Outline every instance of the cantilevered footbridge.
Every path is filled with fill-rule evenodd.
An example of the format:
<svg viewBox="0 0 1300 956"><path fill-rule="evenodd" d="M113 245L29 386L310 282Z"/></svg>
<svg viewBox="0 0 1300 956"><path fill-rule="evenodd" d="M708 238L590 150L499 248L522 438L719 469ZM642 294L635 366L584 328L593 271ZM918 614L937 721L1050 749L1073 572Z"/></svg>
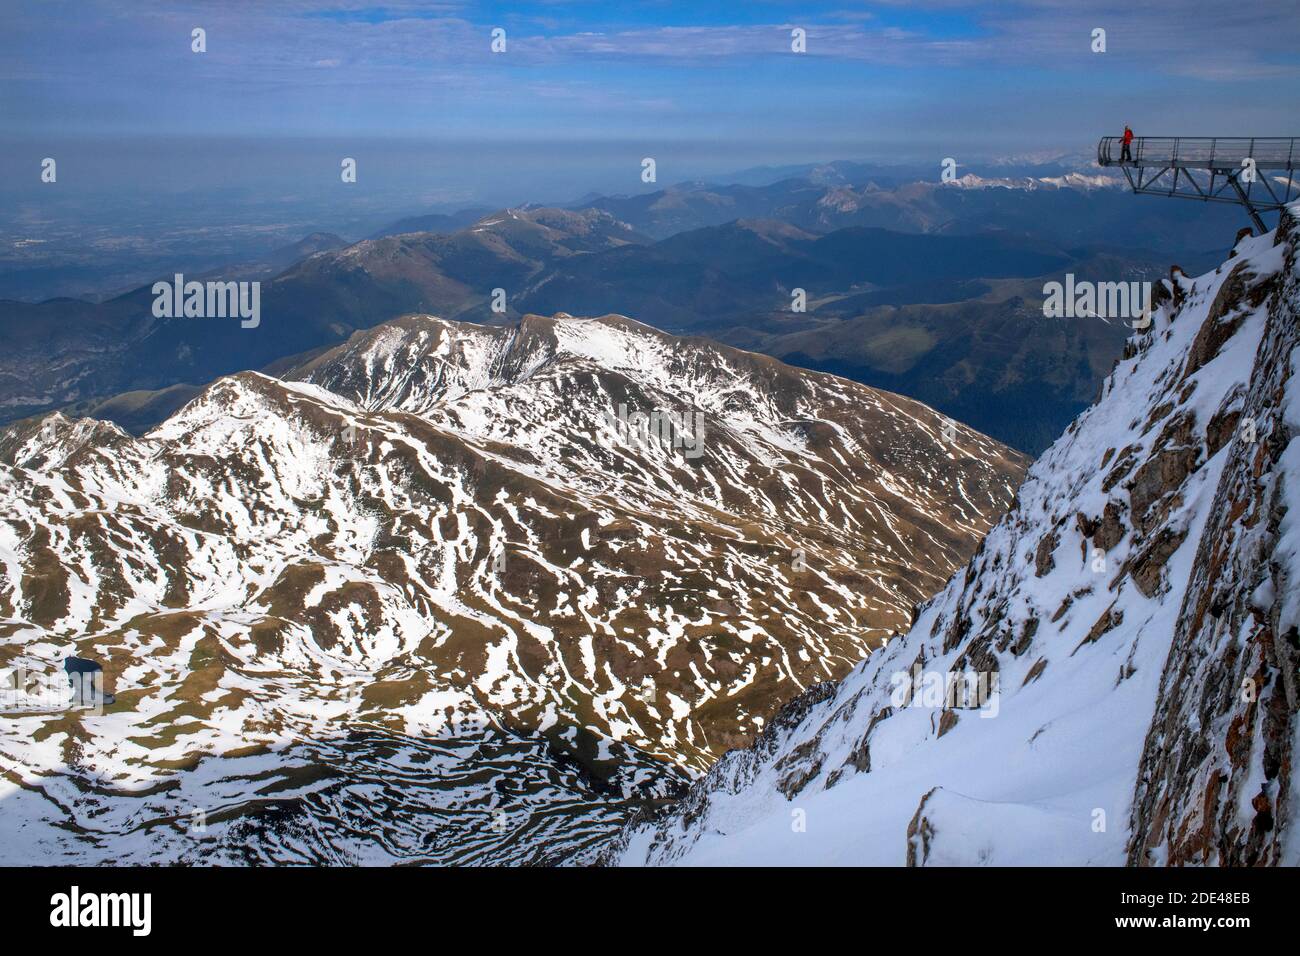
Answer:
<svg viewBox="0 0 1300 956"><path fill-rule="evenodd" d="M1134 192L1206 201L1238 203L1246 208L1255 227L1261 232L1268 231L1261 214L1277 210L1300 198L1300 184L1297 180L1297 166L1300 162L1300 138L1195 137L1135 137L1126 156L1121 137L1111 135L1100 140L1097 159L1101 166L1120 166Z"/></svg>

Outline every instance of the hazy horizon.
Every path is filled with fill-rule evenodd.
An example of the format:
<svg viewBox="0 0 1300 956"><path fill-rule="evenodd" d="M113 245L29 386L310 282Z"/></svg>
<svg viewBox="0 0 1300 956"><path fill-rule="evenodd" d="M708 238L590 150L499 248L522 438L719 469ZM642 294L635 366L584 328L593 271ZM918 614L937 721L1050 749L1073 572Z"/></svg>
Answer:
<svg viewBox="0 0 1300 956"><path fill-rule="evenodd" d="M959 0L875 3L634 3L310 0L170 4L15 0L0 18L0 258L7 272L0 296L106 295L176 260L194 267L255 257L320 230L359 240L403 217L478 207L570 204L590 195L645 195L685 181L756 184L780 177L781 169L842 160L904 168L914 179L938 178L945 159L963 172L981 172L1010 157L1088 164L1098 138L1130 124L1141 134L1282 135L1297 133L1300 110L1286 92L1300 75L1300 31L1289 5L1267 1L1224 20L1209 3L1092 4L1086 9L1052 0L980 5ZM355 182L341 178L343 160L355 160ZM43 178L48 159L56 161L56 180ZM647 157L656 164L654 178L642 177Z"/></svg>
<svg viewBox="0 0 1300 956"><path fill-rule="evenodd" d="M240 189L270 204L319 191L346 206L390 208L387 197L408 198L407 211L475 203L561 202L595 192L635 193L758 167L845 159L934 165L951 156L963 165L1005 156L1083 152L1127 122L1142 134L1284 135L1300 112L1286 91L1300 75L1300 33L1291 4L1264 2L1224 20L1208 3L1091 4L1086 10L1051 0L981 6L956 0L902 3L605 4L305 0L268 4L38 3L11 4L0 39L0 196L51 199L39 178L42 158L59 158L59 195L84 190L110 199ZM344 156L358 160L358 180L344 188L338 172ZM642 158L657 160L656 183L641 182ZM1093 52L1096 29L1105 30L1105 53ZM204 30L203 53L193 52L195 28ZM493 52L494 30L502 30L503 52Z"/></svg>

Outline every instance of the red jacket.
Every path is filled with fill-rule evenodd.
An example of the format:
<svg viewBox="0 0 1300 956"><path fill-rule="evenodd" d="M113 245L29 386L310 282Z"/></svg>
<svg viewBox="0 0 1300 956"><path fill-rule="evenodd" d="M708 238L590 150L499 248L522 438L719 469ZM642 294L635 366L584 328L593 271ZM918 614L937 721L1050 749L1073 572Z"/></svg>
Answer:
<svg viewBox="0 0 1300 956"><path fill-rule="evenodd" d="M1131 143L1134 137L1132 130L1128 128L1126 128L1122 138L1123 143L1127 145Z"/></svg>

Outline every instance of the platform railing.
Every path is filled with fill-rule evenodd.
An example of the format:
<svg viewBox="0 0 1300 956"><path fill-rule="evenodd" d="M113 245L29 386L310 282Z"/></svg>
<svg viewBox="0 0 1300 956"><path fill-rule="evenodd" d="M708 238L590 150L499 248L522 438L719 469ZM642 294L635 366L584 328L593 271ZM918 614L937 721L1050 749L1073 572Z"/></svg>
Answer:
<svg viewBox="0 0 1300 956"><path fill-rule="evenodd" d="M1135 137L1130 148L1131 160L1122 160L1122 136L1109 136L1101 139L1098 146L1098 162L1100 166L1127 165L1231 170L1240 168L1244 159L1253 159L1257 169L1294 170L1300 158L1296 138L1268 137Z"/></svg>

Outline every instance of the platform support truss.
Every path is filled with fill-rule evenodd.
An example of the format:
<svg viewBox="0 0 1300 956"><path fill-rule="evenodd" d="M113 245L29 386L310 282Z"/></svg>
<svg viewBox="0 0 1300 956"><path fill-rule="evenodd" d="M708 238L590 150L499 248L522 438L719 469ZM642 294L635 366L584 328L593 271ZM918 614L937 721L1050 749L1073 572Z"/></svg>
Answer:
<svg viewBox="0 0 1300 956"><path fill-rule="evenodd" d="M1121 137L1103 137L1098 148L1099 165L1120 167L1134 193L1243 205L1258 232L1268 231L1262 214L1277 211L1300 199L1300 183L1296 167L1300 159L1296 138L1264 138L1142 137L1133 139L1128 155L1124 154Z"/></svg>

